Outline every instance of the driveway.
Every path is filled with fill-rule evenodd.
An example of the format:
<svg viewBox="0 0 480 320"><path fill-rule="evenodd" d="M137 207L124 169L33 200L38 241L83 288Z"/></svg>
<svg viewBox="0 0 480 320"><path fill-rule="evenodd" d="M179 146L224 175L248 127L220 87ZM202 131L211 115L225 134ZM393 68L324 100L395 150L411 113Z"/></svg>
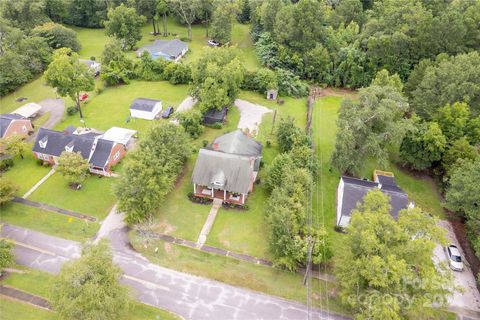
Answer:
<svg viewBox="0 0 480 320"><path fill-rule="evenodd" d="M236 99L234 103L237 108L239 109L240 113L240 120L237 127L243 130L248 129L249 132L254 133L258 133L258 128L262 121L262 118L264 114L272 112L272 110L263 106L251 103L247 101L240 99Z"/></svg>
<svg viewBox="0 0 480 320"><path fill-rule="evenodd" d="M464 292L455 291L453 295L449 298L449 302L452 307L471 310L479 312L478 316L480 317L480 294L476 287L474 275L468 263L465 263L465 270L462 272L457 272L453 271L454 281L455 283L463 288ZM448 221L440 221L439 225L447 231L447 241L457 245L463 256L464 256L462 250L451 226ZM434 253L436 262L444 262L448 264L445 252L439 244L434 250Z"/></svg>
<svg viewBox="0 0 480 320"><path fill-rule="evenodd" d="M127 234L127 228L110 230L108 237L110 239L115 261L125 273L121 281L133 288L139 300L144 303L173 312L187 319L284 319L308 319L308 307L299 303L233 286L169 269L150 263L146 258L131 249ZM62 264L69 260L77 258L80 252L80 243L61 239L26 229L5 224L0 235L12 239L17 243L15 248L17 262L40 270L57 274ZM315 309L311 309L311 318L318 319L342 320L347 318Z"/></svg>
<svg viewBox="0 0 480 320"><path fill-rule="evenodd" d="M42 106L41 114L48 112L51 114L49 118L41 127L49 129L53 129L55 125L61 121L64 114L65 106L65 101L60 98L55 99L53 98L48 98L37 103ZM31 135L28 139L28 141L34 141L36 137L38 130L35 130L34 134Z"/></svg>
<svg viewBox="0 0 480 320"><path fill-rule="evenodd" d="M193 108L193 107L197 102L197 100L190 96L189 96L183 100L178 107L176 111L182 113L180 112L185 112Z"/></svg>

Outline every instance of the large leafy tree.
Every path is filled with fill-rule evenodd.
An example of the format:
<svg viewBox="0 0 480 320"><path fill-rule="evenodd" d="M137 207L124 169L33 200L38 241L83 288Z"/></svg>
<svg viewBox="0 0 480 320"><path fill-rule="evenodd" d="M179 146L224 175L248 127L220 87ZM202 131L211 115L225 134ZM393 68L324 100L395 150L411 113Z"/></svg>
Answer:
<svg viewBox="0 0 480 320"><path fill-rule="evenodd" d="M20 135L11 135L11 136L3 138L0 139L0 150L6 154L12 157L14 157L18 156L22 159L24 159L24 154L26 151L28 146L24 139L25 138Z"/></svg>
<svg viewBox="0 0 480 320"><path fill-rule="evenodd" d="M78 319L93 320L97 319L112 320L118 319L124 315L129 306L129 300L127 288L120 284L121 270L112 262L112 253L108 246L106 240L101 240L97 246L89 245L83 249L81 258L67 262L62 268L59 274L54 281L51 292L51 302L54 309L62 319Z"/></svg>
<svg viewBox="0 0 480 320"><path fill-rule="evenodd" d="M33 29L33 34L46 39L52 49L58 49L64 47L72 49L74 51L80 51L81 45L78 40L76 32L73 30L56 23L49 22L42 25L38 26Z"/></svg>
<svg viewBox="0 0 480 320"><path fill-rule="evenodd" d="M58 159L56 170L66 179L70 186L76 186L83 182L87 177L89 173L89 165L87 160L83 159L82 155L78 152L73 152L63 151Z"/></svg>
<svg viewBox="0 0 480 320"><path fill-rule="evenodd" d="M16 27L23 29L31 29L40 24L49 21L45 13L45 0L29 0L7 1L0 1L0 12L2 17L6 19L11 21Z"/></svg>
<svg viewBox="0 0 480 320"><path fill-rule="evenodd" d="M79 61L79 56L70 49L67 48L57 49L53 56L53 59L45 73L47 84L55 88L62 97L69 96L75 103L82 119L83 115L80 104L80 93L83 91L91 91L94 87L94 74L87 66Z"/></svg>
<svg viewBox="0 0 480 320"><path fill-rule="evenodd" d="M433 118L440 107L457 102L465 102L470 106L472 113L476 114L480 113L480 55L477 51L466 54L462 54L449 58L442 57L439 61L429 66L422 65L423 72L419 72L416 76L415 83L418 84L410 94L412 105L420 116L429 119Z"/></svg>
<svg viewBox="0 0 480 320"><path fill-rule="evenodd" d="M433 164L441 160L443 153L447 146L447 140L437 122L433 122L427 123L420 120L416 119L413 126L406 134L400 146L400 157L403 162L418 170L423 170L432 167Z"/></svg>
<svg viewBox="0 0 480 320"><path fill-rule="evenodd" d="M181 170L191 150L189 137L182 127L169 123L162 123L150 127L136 149L126 158L122 172L115 185L114 191L118 201L119 210L126 213L126 222L131 223L137 223L145 220L161 203L173 187L177 176Z"/></svg>
<svg viewBox="0 0 480 320"><path fill-rule="evenodd" d="M233 22L235 18L238 11L238 4L234 1L230 1L232 2L223 3L220 5L218 5L213 13L213 18L211 36L213 39L223 44L229 43L231 40Z"/></svg>
<svg viewBox="0 0 480 320"><path fill-rule="evenodd" d="M353 211L343 244L336 257L335 270L343 303L352 308L358 319L409 319L430 318L434 308L439 303L445 305L447 302L446 297L451 289L451 272L443 265L437 268L432 259L433 250L438 242L445 243L443 230L437 226L434 219L419 208L400 210L398 222L389 214L390 206L388 196L377 190L372 190L364 197L363 202Z"/></svg>
<svg viewBox="0 0 480 320"><path fill-rule="evenodd" d="M142 38L141 27L146 23L146 19L144 16L138 15L134 8L130 8L122 4L121 5L108 11L108 20L104 22L105 27L105 31L108 36L112 36L122 41L122 48L125 50L134 48L136 43Z"/></svg>
<svg viewBox="0 0 480 320"><path fill-rule="evenodd" d="M187 25L188 31L188 39L192 41L192 30L191 25L196 19L200 11L201 5L200 0L167 0L168 6L171 12L175 14L181 22Z"/></svg>
<svg viewBox="0 0 480 320"><path fill-rule="evenodd" d="M99 28L103 26L103 22L107 19L108 6L111 1L85 0L69 0L67 9L68 13L65 17L65 22L72 25L85 27L92 28Z"/></svg>
<svg viewBox="0 0 480 320"><path fill-rule="evenodd" d="M238 59L235 52L232 48L208 48L203 51L201 56L194 64L192 68L192 81L191 90L193 95L199 98L201 111L205 112L211 109L220 109L231 104L234 100L239 91L245 72L243 66Z"/></svg>
<svg viewBox="0 0 480 320"><path fill-rule="evenodd" d="M392 86L378 86L374 85L360 90L358 103L346 99L341 106L338 121L338 129L335 148L332 158L332 164L341 172L358 172L365 160L370 157L375 158L381 164L386 164L388 159L388 146L399 144L408 128L410 121L403 118L409 107L405 97Z"/></svg>
<svg viewBox="0 0 480 320"><path fill-rule="evenodd" d="M437 121L448 140L451 141L461 138L465 136L468 138L472 145L474 145L480 142L480 128L479 117L474 118L471 114L469 107L466 103L457 103L451 104L453 105L448 104L440 108L433 118Z"/></svg>
<svg viewBox="0 0 480 320"><path fill-rule="evenodd" d="M290 117L285 119L281 119L279 124L276 130L276 137L280 151L281 152L287 152L291 151L294 147L298 146L309 145L310 142L308 137L301 129L296 126L295 127L294 118Z"/></svg>
<svg viewBox="0 0 480 320"><path fill-rule="evenodd" d="M18 187L11 181L2 176L0 178L0 206L5 204L12 200L14 197L15 193L18 189Z"/></svg>
<svg viewBox="0 0 480 320"><path fill-rule="evenodd" d="M4 239L0 239L0 276L2 273L3 269L7 267L13 263L14 261L13 244Z"/></svg>
<svg viewBox="0 0 480 320"><path fill-rule="evenodd" d="M475 159L478 155L478 151L475 147L471 145L466 137L459 138L461 139L453 141L444 154L442 158L443 179L446 183L454 170L465 160L471 160Z"/></svg>
<svg viewBox="0 0 480 320"><path fill-rule="evenodd" d="M478 157L473 161L466 161L456 169L453 172L449 181L449 186L446 193L446 207L449 209L460 213L466 217L469 234L477 256L480 257L480 185L478 182L480 178L480 157Z"/></svg>

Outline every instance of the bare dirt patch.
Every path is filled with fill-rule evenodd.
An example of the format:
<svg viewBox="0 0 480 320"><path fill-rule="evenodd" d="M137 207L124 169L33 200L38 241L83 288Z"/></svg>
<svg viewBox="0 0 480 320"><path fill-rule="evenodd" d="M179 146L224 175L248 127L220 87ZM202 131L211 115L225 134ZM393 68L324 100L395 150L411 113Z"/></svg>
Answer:
<svg viewBox="0 0 480 320"><path fill-rule="evenodd" d="M152 229L153 229L159 232L167 235L177 230L177 227L172 225L168 223L165 220L153 226Z"/></svg>
<svg viewBox="0 0 480 320"><path fill-rule="evenodd" d="M338 97L351 96L355 96L357 93L357 91L349 89L339 88L335 88L328 87L321 89L317 96L318 97L324 97L333 96Z"/></svg>

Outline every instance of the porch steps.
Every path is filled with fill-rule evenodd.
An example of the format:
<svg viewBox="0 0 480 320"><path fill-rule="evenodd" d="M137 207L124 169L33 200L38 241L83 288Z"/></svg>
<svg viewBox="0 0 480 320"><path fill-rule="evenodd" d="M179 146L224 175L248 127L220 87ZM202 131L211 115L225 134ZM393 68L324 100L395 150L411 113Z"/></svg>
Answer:
<svg viewBox="0 0 480 320"><path fill-rule="evenodd" d="M213 225L217 215L218 211L222 205L223 200L215 198L213 201L213 204L206 221L200 233L199 237L197 241L197 248L201 248L205 243L207 239L207 237Z"/></svg>

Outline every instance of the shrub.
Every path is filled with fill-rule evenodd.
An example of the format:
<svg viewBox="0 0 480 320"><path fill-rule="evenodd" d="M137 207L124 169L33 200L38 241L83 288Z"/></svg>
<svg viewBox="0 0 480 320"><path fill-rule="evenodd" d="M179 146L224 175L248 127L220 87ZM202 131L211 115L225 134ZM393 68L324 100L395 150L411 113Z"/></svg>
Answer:
<svg viewBox="0 0 480 320"><path fill-rule="evenodd" d="M267 140L266 143L266 147L269 148L270 148L272 144L271 140Z"/></svg>
<svg viewBox="0 0 480 320"><path fill-rule="evenodd" d="M183 64L169 63L165 68L163 72L163 76L165 80L167 80L172 84L188 84L191 80L191 70L189 66L185 64Z"/></svg>
<svg viewBox="0 0 480 320"><path fill-rule="evenodd" d="M12 181L8 180L3 177L0 177L0 206L10 201L14 198L15 193L18 189L18 188Z"/></svg>
<svg viewBox="0 0 480 320"><path fill-rule="evenodd" d="M58 49L64 47L69 48L77 52L82 48L77 38L77 33L73 30L63 26L63 25L51 22L49 22L42 25L38 26L33 29L33 34L46 39L50 47L54 49Z"/></svg>
<svg viewBox="0 0 480 320"><path fill-rule="evenodd" d="M78 108L75 106L71 106L67 108L67 115L71 116L77 113L78 112Z"/></svg>
<svg viewBox="0 0 480 320"><path fill-rule="evenodd" d="M13 160L10 158L5 158L7 159L2 159L0 162L0 172L5 172L9 170L14 164Z"/></svg>
<svg viewBox="0 0 480 320"><path fill-rule="evenodd" d="M195 203L202 204L211 204L213 201L213 199L203 197L195 196L191 191L188 195L189 200Z"/></svg>
<svg viewBox="0 0 480 320"><path fill-rule="evenodd" d="M203 132L202 117L200 111L194 109L187 112L180 113L176 116L180 124L190 136L194 139L198 138Z"/></svg>
<svg viewBox="0 0 480 320"><path fill-rule="evenodd" d="M209 143L208 140L203 140L202 143L203 147L206 147L208 144Z"/></svg>
<svg viewBox="0 0 480 320"><path fill-rule="evenodd" d="M222 124L218 122L211 124L205 124L206 127L213 129L222 129Z"/></svg>

